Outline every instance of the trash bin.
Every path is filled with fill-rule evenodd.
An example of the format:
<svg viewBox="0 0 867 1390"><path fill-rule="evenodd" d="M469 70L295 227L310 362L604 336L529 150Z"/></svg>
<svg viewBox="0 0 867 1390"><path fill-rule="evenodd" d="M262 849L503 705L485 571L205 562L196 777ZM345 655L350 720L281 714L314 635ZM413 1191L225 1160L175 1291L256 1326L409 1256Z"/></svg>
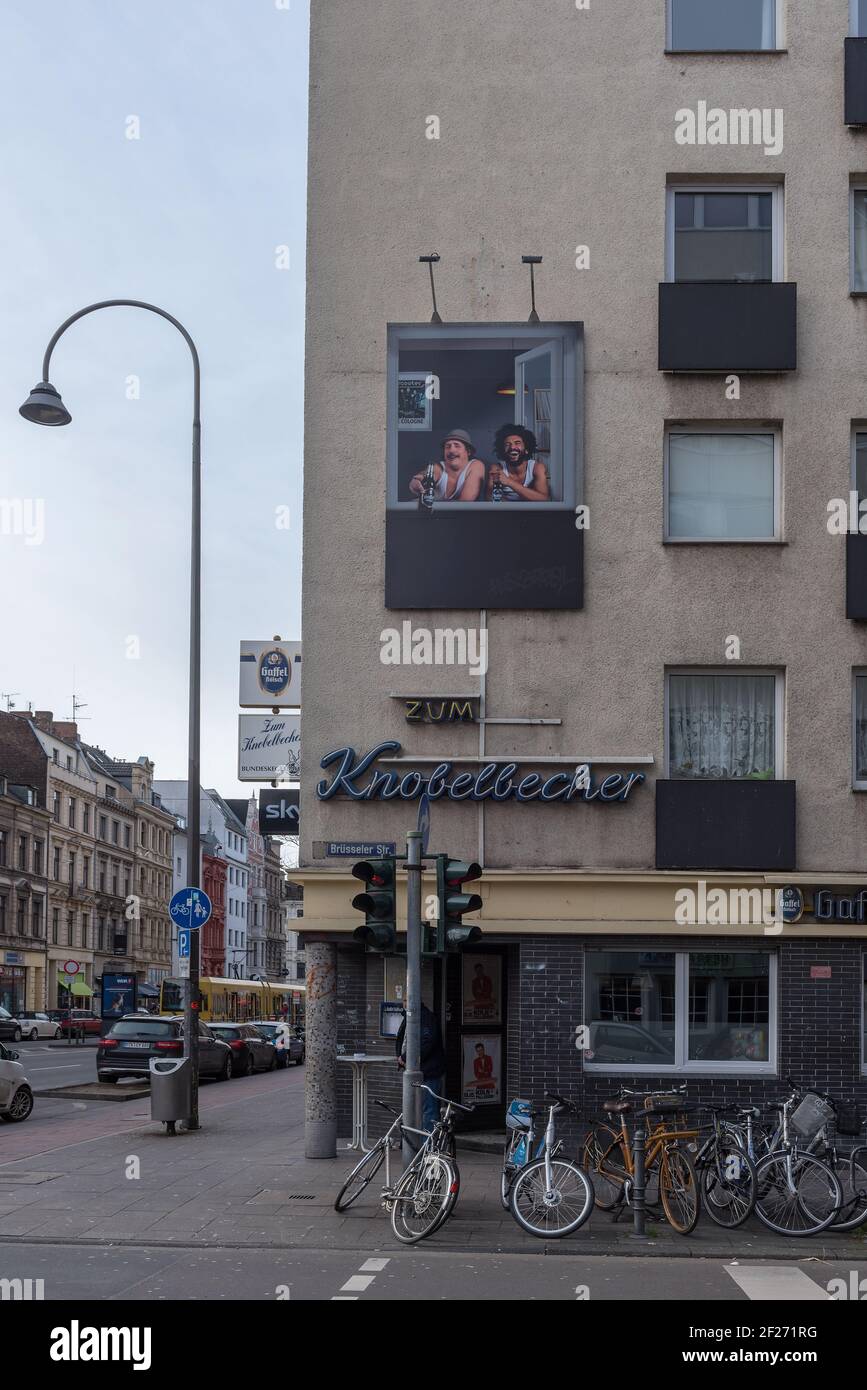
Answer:
<svg viewBox="0 0 867 1390"><path fill-rule="evenodd" d="M151 1111L151 1118L168 1124L172 1133L176 1121L188 1119L191 1108L191 1063L189 1058L175 1059L165 1059L151 1058L149 1064Z"/></svg>

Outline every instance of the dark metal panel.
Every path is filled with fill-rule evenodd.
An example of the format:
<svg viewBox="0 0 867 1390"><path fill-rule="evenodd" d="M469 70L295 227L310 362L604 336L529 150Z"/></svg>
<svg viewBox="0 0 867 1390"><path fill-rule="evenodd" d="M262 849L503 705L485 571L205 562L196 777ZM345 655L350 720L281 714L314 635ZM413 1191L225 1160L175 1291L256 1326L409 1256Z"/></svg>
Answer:
<svg viewBox="0 0 867 1390"><path fill-rule="evenodd" d="M793 870L796 866L796 785L795 781L713 780L671 780L656 781L656 868L665 869L770 871Z"/></svg>
<svg viewBox="0 0 867 1390"><path fill-rule="evenodd" d="M783 372L797 369L797 284L789 282L712 282L661 283L659 287L659 370L677 372Z"/></svg>

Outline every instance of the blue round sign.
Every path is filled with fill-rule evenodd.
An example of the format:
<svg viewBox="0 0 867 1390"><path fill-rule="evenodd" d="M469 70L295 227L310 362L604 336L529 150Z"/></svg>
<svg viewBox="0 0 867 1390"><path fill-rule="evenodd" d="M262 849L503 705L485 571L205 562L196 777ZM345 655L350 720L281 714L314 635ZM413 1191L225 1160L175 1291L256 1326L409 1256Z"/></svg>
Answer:
<svg viewBox="0 0 867 1390"><path fill-rule="evenodd" d="M212 914L212 904L208 895L200 888L187 887L177 891L171 898L169 906L170 917L180 926L194 929L203 926L209 919Z"/></svg>
<svg viewBox="0 0 867 1390"><path fill-rule="evenodd" d="M258 673L259 681L263 691L272 697L276 698L283 694L289 684L291 677L291 666L288 655L281 648L271 647L259 659Z"/></svg>

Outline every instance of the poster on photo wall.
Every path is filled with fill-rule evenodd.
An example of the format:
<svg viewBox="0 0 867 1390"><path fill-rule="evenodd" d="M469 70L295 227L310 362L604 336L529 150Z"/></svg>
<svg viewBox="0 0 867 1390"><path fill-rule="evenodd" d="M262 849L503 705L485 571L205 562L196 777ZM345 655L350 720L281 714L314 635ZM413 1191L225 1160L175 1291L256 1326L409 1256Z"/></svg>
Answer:
<svg viewBox="0 0 867 1390"><path fill-rule="evenodd" d="M499 956L487 954L474 954L466 952L462 954L462 1024L486 1024L493 1025L502 1023L502 992L501 981L502 961Z"/></svg>
<svg viewBox="0 0 867 1390"><path fill-rule="evenodd" d="M469 1104L500 1104L502 1097L501 1054L501 1038L495 1035L465 1035L462 1039L462 1101Z"/></svg>

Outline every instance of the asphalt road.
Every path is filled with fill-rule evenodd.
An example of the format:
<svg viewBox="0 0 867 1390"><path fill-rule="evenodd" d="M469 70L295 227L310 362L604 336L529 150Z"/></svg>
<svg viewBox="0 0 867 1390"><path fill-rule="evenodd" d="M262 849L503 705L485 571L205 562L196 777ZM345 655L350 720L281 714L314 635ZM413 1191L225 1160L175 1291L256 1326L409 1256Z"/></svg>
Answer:
<svg viewBox="0 0 867 1390"><path fill-rule="evenodd" d="M96 1081L96 1048L91 1046L68 1045L53 1046L46 1040L32 1042L23 1040L8 1045L19 1053L19 1061L23 1066L34 1092L66 1085L82 1084Z"/></svg>
<svg viewBox="0 0 867 1390"><path fill-rule="evenodd" d="M368 1256L361 1252L123 1247L101 1248L17 1243L0 1247L0 1278L43 1279L45 1300L80 1300L351 1301L599 1301L815 1303L831 1301L828 1286L833 1279L851 1279L851 1269L836 1262L742 1263L695 1259L599 1258L437 1253L421 1249ZM853 1264L862 1280L867 1273L867 1261Z"/></svg>

